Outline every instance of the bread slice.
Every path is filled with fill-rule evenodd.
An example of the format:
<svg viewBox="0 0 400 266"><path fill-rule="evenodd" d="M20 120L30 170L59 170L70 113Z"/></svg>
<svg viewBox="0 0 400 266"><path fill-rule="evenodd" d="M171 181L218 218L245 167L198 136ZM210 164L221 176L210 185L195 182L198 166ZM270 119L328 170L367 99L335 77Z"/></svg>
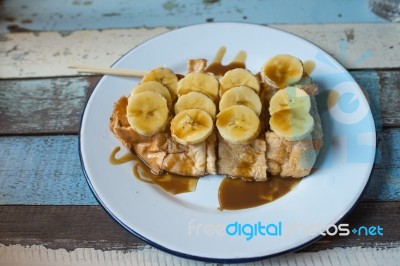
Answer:
<svg viewBox="0 0 400 266"><path fill-rule="evenodd" d="M304 139L297 141L288 141L278 135L272 131L265 132L265 138L267 143L266 160L267 158L268 173L285 177L292 177L299 178L309 175L314 165L319 152L323 144L323 134L321 120L318 112L317 105L314 95L318 91L318 87L314 84L300 85L300 88L306 91L310 96L311 100L311 108L310 113L314 120L314 127L311 133Z"/></svg>
<svg viewBox="0 0 400 266"><path fill-rule="evenodd" d="M136 154L143 161L147 164L153 173L158 175L163 172L167 172L177 174L184 176L200 176L216 173L215 162L216 157L215 152L215 132L205 141L200 143L191 145L183 145L176 142L168 131L160 133L149 137L140 135L131 128L126 117L126 108L128 101L124 95L115 103L109 126L114 135L120 140L122 144Z"/></svg>
<svg viewBox="0 0 400 266"><path fill-rule="evenodd" d="M249 144L231 144L227 142L220 136L218 138L218 148L217 171L220 174L224 174L234 178L241 178L245 180L265 181L267 178L266 149L266 141L262 138L258 138Z"/></svg>

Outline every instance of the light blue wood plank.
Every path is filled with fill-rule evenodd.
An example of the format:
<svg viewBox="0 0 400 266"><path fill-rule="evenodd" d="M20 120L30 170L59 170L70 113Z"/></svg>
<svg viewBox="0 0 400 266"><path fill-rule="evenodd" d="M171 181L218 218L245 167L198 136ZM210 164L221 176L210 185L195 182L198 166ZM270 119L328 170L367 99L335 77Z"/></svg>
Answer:
<svg viewBox="0 0 400 266"><path fill-rule="evenodd" d="M397 115L395 110L386 110L387 105L381 106L380 100L381 98L384 103L388 102L386 98L384 98L384 94L386 91L390 91L395 90L395 88L381 87L380 86L378 72L371 70L364 71L354 71L350 72L353 77L363 91L367 93L367 95L370 105L371 110L374 118L376 130L381 131L383 127L383 123L387 121L383 121L381 110L388 111L387 117L393 118ZM383 97L380 97L380 93L383 96Z"/></svg>
<svg viewBox="0 0 400 266"><path fill-rule="evenodd" d="M18 137L0 137L0 204L22 204L67 205L71 204L80 205L96 205L97 203L88 186L80 165L78 150L78 136ZM379 144L382 156L381 160L376 165L363 200L375 200L379 201L400 200L400 129L390 129L379 132Z"/></svg>
<svg viewBox="0 0 400 266"><path fill-rule="evenodd" d="M89 188L82 172L78 154L78 140L77 136L52 136L48 137L4 137L0 138L0 204L42 204L46 205L83 204L97 204L97 203Z"/></svg>
<svg viewBox="0 0 400 266"><path fill-rule="evenodd" d="M69 1L61 0L37 0L33 1L19 0L3 1L0 13L0 32L16 31L25 29L39 31L68 31L82 29L128 28L137 27L154 27L163 26L172 27L216 21L234 21L264 24L292 24L315 23L341 23L364 22L386 22L368 9L368 1L356 0L343 1L327 0L313 0L297 1L293 0L271 1L211 0L164 0L138 1L120 0L116 1L98 0L73 0Z"/></svg>

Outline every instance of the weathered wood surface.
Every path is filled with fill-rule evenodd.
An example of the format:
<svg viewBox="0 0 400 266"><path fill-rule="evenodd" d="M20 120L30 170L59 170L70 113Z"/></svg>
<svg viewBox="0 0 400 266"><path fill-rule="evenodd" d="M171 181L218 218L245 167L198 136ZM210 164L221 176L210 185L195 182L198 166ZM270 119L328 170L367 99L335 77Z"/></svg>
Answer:
<svg viewBox="0 0 400 266"><path fill-rule="evenodd" d="M95 83L98 81L98 77L77 77L75 78L35 79L23 80L4 80L0 81L0 112L2 117L0 121L0 134L21 134L60 133L67 134L72 133L76 134L78 131L80 120L86 101L90 95Z"/></svg>
<svg viewBox="0 0 400 266"><path fill-rule="evenodd" d="M385 22L385 20L377 16L369 9L367 1L345 1L338 3L333 0L320 1L316 0L309 0L301 2L290 0L276 2L266 1L248 1L232 0L228 1L214 0L188 0L184 1L174 0L167 1L163 0L142 1L116 0L112 4L106 0L85 0L63 1L60 8L60 1L42 0L39 5L36 1L12 0L14 1L1 1L0 6L0 32L41 31L66 31L86 29L129 28L166 26L171 27L216 21L230 21L247 22L261 24L279 23L283 24L316 23L343 23L366 22Z"/></svg>
<svg viewBox="0 0 400 266"><path fill-rule="evenodd" d="M382 119L383 126L392 127L400 127L400 100L400 72L398 71L392 72L378 71L379 81L379 86L380 112ZM361 79L357 79L357 75L353 75L361 85Z"/></svg>
<svg viewBox="0 0 400 266"><path fill-rule="evenodd" d="M75 134L74 136L52 136L30 137L4 137L0 138L0 148L1 152L0 167L0 204L24 204L61 205L70 204L85 205L97 204L83 174L79 158L78 138Z"/></svg>
<svg viewBox="0 0 400 266"><path fill-rule="evenodd" d="M109 66L131 49L143 42L159 34L171 30L163 27L148 29L144 28L134 29L86 30L67 33L59 32L36 32L4 33L0 35L0 78L16 78L67 76L75 75L75 71L66 67L71 64L82 64L104 66ZM398 36L400 36L400 23L372 23L370 24L348 24L272 25L272 27L284 30L300 36L314 43L333 56L348 69L380 68L400 68L400 60ZM229 48L229 44L220 44L225 46Z"/></svg>
<svg viewBox="0 0 400 266"><path fill-rule="evenodd" d="M0 112L2 116L0 123L0 135L23 134L64 134L77 133L79 128L80 118L85 104L100 76L92 76L84 77L80 77L71 77L44 79L0 80ZM390 71L371 71L360 70L351 72L358 84L370 95L372 112L379 130L382 126L389 127L398 127L400 124L399 101L395 100L400 98L400 71L396 70Z"/></svg>
<svg viewBox="0 0 400 266"><path fill-rule="evenodd" d="M69 252L63 249L53 250L38 245L32 246L13 245L9 246L0 245L0 252L2 259L0 266L55 266L59 265L90 266L98 266L121 265L127 266L148 265L172 265L181 266L224 265L222 264L210 263L190 260L171 255L167 253L158 251L154 248L149 248L138 250L121 251L117 250L105 251L89 248L81 249L79 248ZM311 252L291 253L255 262L236 264L228 264L230 265L253 266L257 265L262 266L284 265L297 266L327 266L370 265L397 265L400 248L392 248L383 250L379 250L374 248L351 247L347 248L336 248L315 252Z"/></svg>
<svg viewBox="0 0 400 266"><path fill-rule="evenodd" d="M97 203L87 184L81 169L78 151L78 136L53 136L19 137L12 136L0 138L0 177L0 204L67 205L92 205ZM376 164L369 184L363 197L362 201L381 201L400 200L400 130L396 128L388 128L378 133L379 151L381 155L381 161Z"/></svg>
<svg viewBox="0 0 400 266"><path fill-rule="evenodd" d="M344 221L352 227L379 225L384 229L384 237L371 236L325 237L302 251L263 261L259 265L397 265L400 255L400 232L397 227L400 216L400 131L399 97L400 93L400 23L388 23L368 10L368 1L307 0L302 2L286 0L273 3L269 1L190 1L171 0L140 1L118 0L114 1L98 0L51 1L0 0L0 224L0 265L121 265L154 264L203 265L203 263L179 258L153 248L127 232L110 218L98 204L90 190L81 169L78 152L78 130L80 117L86 101L100 76L77 76L74 70L66 69L69 64L78 63L103 66L109 66L128 51L149 38L176 28L197 23L220 21L248 22L267 25L296 34L318 45L349 69L359 84L369 93L374 116L378 129L378 146L381 157L374 167L370 182L361 201Z"/></svg>
<svg viewBox="0 0 400 266"><path fill-rule="evenodd" d="M0 206L0 243L7 245L19 244L28 246L39 245L52 249L58 249L62 248L71 251L77 248L92 248L102 250L118 250L125 251L133 249L143 249L149 247L146 243L131 234L119 225L99 206ZM383 235L374 235L376 236L355 233L351 233L347 236L327 236L305 248L302 252L312 252L339 247L345 248L354 246L368 248L394 248L400 246L400 232L397 227L400 216L400 202L372 203L363 202L359 204L349 216L344 219L341 223L347 223L350 230L364 226L381 226Z"/></svg>

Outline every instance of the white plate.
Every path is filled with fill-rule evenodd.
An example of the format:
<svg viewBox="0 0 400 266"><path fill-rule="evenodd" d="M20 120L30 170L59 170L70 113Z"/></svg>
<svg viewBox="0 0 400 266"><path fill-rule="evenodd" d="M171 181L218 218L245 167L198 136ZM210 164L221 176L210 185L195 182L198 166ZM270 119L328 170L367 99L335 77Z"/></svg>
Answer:
<svg viewBox="0 0 400 266"><path fill-rule="evenodd" d="M109 130L108 125L114 102L122 95L128 95L139 79L105 76L99 82L89 100L83 115L80 133L80 151L83 168L93 192L103 207L122 225L131 232L154 246L177 255L203 260L236 262L254 260L299 249L319 238L318 230L324 231L341 220L354 206L364 190L370 175L375 155L375 126L368 104L360 88L347 71L329 55L311 43L291 34L264 26L236 23L214 23L186 27L160 35L131 50L113 66L118 68L149 69L159 66L166 66L179 73L185 73L187 58L204 58L211 60L221 46L227 46L226 63L230 62L241 49L248 54L246 65L252 72L257 72L269 57L282 53L291 54L304 61L311 60L317 64L312 76L319 85L320 93L317 98L324 129L324 145L317 162L318 169L305 179L292 191L283 197L269 204L239 211L218 211L217 190L222 177L212 176L200 179L196 192L174 196L169 195L157 187L139 181L133 176L130 164L115 166L107 161L111 151L120 144ZM273 224L282 227L281 234L276 236L257 234L250 239L251 230L259 222L263 225ZM331 88L340 93L339 101L336 107L328 109L326 95ZM272 233L275 226L271 225L268 230ZM236 231L241 224L244 231ZM336 232L331 227L330 232Z"/></svg>

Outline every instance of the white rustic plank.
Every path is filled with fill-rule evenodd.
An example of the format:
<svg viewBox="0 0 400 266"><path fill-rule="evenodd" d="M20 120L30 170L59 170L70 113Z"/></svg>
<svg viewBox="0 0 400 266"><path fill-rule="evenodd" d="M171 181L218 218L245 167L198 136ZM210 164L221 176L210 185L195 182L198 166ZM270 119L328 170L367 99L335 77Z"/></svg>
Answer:
<svg viewBox="0 0 400 266"><path fill-rule="evenodd" d="M109 265L196 265L216 265L177 257L150 247L140 250L133 250L128 252L116 251L104 251L86 248L69 251L62 249L55 250L49 249L43 246L30 246L12 245L10 246L0 245L0 266L39 266L62 266L66 265L85 266L94 265L98 266ZM316 252L292 253L251 263L239 265L334 265L364 265L396 265L400 257L400 247L379 250L371 248L350 247L352 248L337 248Z"/></svg>
<svg viewBox="0 0 400 266"><path fill-rule="evenodd" d="M0 35L0 78L5 78L57 76L71 75L76 73L75 71L67 68L69 64L79 63L101 65L109 66L125 53L142 42L160 33L167 31L167 28L157 28L153 29L142 29L95 31L81 31L73 32L67 35L56 32L26 33L17 33Z"/></svg>
<svg viewBox="0 0 400 266"><path fill-rule="evenodd" d="M0 35L0 78L40 77L65 76L76 74L74 70L66 68L68 65L77 63L90 65L109 66L125 53L142 42L171 29L163 27L150 29L143 28L137 29L115 29L99 31L93 30L73 32L69 34L62 34L58 32L20 33L11 33ZM395 68L400 67L400 44L398 40L400 33L400 24L396 23L371 24L363 23L361 24L336 24L314 25L272 25L272 26L298 35L316 44L332 55L347 68L352 69L379 68Z"/></svg>

